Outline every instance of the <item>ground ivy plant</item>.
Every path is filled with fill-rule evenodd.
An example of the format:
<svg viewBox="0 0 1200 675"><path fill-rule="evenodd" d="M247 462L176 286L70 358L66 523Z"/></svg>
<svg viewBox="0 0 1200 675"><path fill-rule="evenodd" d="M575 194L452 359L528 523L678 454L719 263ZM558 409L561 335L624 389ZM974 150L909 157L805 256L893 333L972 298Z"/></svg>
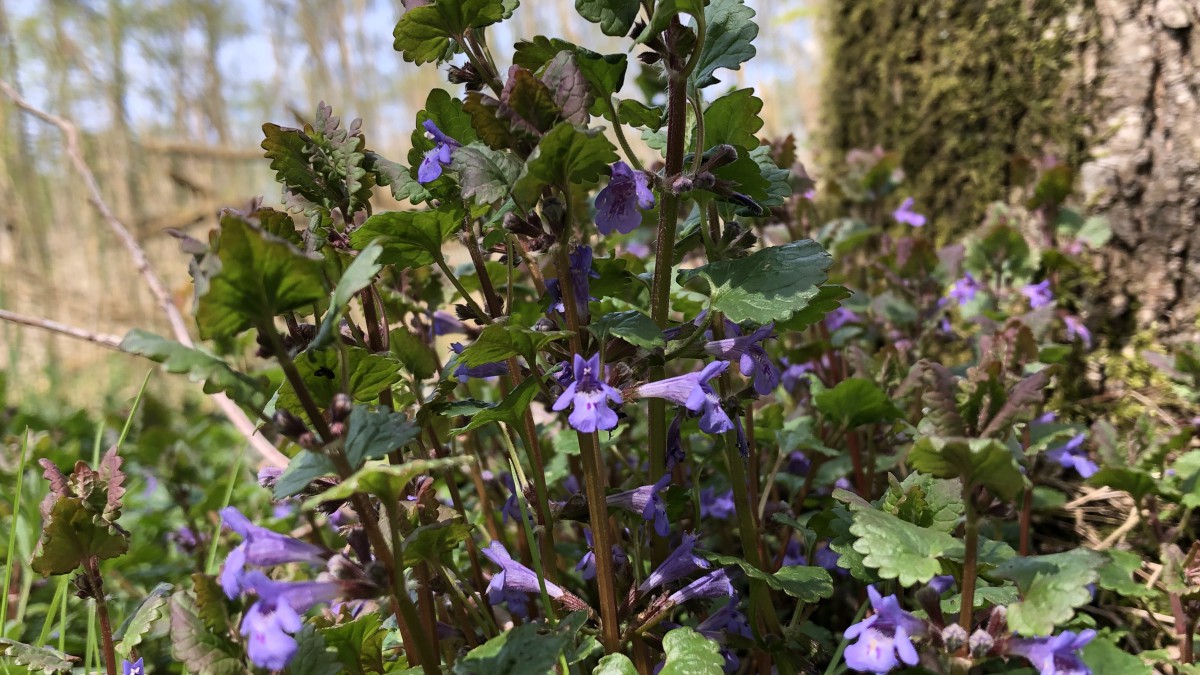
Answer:
<svg viewBox="0 0 1200 675"><path fill-rule="evenodd" d="M903 197L896 158L880 150L851 153L845 174L815 184L795 161L795 141L760 139L762 99L728 81L755 54L756 14L741 0L576 0L578 13L626 48L607 55L550 35L516 43L507 67L488 44L489 29L512 16L517 0L410 0L393 33L399 58L446 74L412 122L412 149L403 164L370 151L360 120L345 124L323 103L303 129L265 124L262 146L283 192L280 205L227 208L205 241L183 238L194 283L196 331L206 346L191 348L144 331L130 332L122 347L226 394L254 415L290 463L260 468L256 487L230 484L223 498L177 499L181 512L216 524L207 565L198 526L173 541L196 554L196 572L155 589L114 632L105 610L101 562L123 555L137 534L121 527L123 473L115 448L94 469L80 461L69 475L43 459L50 490L33 569L45 575L74 574L79 592L99 604L106 670L198 673L804 673L1037 669L1040 673L1147 672L1157 662L1189 671L1200 584L1191 517L1200 465L1188 425L1161 435L1146 425L1137 448L1121 446L1116 426L1053 397L1076 377L1094 338L1083 313L1089 255L1108 239L1107 225L1067 208L1072 176L1050 161L1031 168L1028 201L997 206L967 241L940 246L923 232L921 205ZM1144 534L1129 528L1079 546L1053 518L1079 479L1148 507L1154 523ZM31 669L69 670L63 652L3 638L6 653ZM1173 618L1178 637L1153 632L1112 610L1087 611L1100 595L1108 605ZM854 209L824 214L822 192ZM1184 354L1173 372L1185 381L1197 359ZM1142 556L1161 561L1147 584ZM387 191L400 208L377 209Z"/></svg>

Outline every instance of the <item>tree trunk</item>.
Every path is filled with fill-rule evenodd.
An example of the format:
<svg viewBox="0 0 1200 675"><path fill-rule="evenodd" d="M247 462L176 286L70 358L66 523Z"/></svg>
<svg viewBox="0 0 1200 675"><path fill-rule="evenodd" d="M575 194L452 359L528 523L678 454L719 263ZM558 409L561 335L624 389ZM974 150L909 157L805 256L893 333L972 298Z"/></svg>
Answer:
<svg viewBox="0 0 1200 675"><path fill-rule="evenodd" d="M1119 334L1145 329L1186 339L1194 338L1200 330L1196 323L1200 310L1200 44L1196 30L1200 25L1200 0L1094 0L1101 23L1101 34L1085 75L1099 77L1102 106L1095 128L1103 135L1080 172L1082 193L1091 196L1098 211L1109 218L1114 235L1108 256L1108 284L1097 310Z"/></svg>

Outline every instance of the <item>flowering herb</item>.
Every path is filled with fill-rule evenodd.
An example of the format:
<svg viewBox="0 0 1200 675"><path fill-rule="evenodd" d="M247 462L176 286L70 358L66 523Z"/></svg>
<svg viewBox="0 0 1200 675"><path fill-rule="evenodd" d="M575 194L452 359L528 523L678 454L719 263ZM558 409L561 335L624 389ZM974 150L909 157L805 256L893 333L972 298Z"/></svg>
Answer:
<svg viewBox="0 0 1200 675"><path fill-rule="evenodd" d="M847 640L855 640L845 650L846 665L857 672L887 673L902 663L912 666L918 665L919 657L911 638L924 636L927 630L926 623L900 608L898 601L894 595L883 597L871 585L867 589L874 613L866 619L847 628L844 634Z"/></svg>
<svg viewBox="0 0 1200 675"><path fill-rule="evenodd" d="M726 361L714 361L697 372L643 384L636 388L636 396L640 398L662 398L681 406L692 412L700 415L700 428L707 433L720 434L733 430L733 424L708 381L725 371L730 363Z"/></svg>
<svg viewBox="0 0 1200 675"><path fill-rule="evenodd" d="M642 171L632 169L626 162L618 161L612 165L609 183L597 196L595 202L597 212L596 223L597 228L602 234L610 235L614 230L627 235L639 226L642 220L641 211L652 209L655 204L654 194L650 189L648 176Z"/></svg>
<svg viewBox="0 0 1200 675"><path fill-rule="evenodd" d="M610 403L620 405L623 400L620 392L603 381L599 353L585 359L576 353L573 358L573 379L554 403L553 410L563 410L571 406L572 412L568 419L571 426L580 432L589 433L599 430L612 430L617 424L617 414L609 407Z"/></svg>
<svg viewBox="0 0 1200 675"><path fill-rule="evenodd" d="M426 120L423 124L425 131L431 136L435 143L435 147L426 152L418 169L418 183L428 183L434 181L442 175L443 169L451 164L453 151L461 146L456 140L445 135L432 120Z"/></svg>
<svg viewBox="0 0 1200 675"><path fill-rule="evenodd" d="M926 223L926 217L923 215L913 210L914 202L914 198L908 197L902 203L892 214L893 218L900 223L909 225L913 227L923 227Z"/></svg>

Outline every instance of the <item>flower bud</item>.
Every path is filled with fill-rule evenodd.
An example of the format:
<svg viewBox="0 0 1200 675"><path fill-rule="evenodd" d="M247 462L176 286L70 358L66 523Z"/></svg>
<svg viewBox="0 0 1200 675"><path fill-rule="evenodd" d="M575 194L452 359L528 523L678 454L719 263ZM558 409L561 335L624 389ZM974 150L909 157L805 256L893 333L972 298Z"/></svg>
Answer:
<svg viewBox="0 0 1200 675"><path fill-rule="evenodd" d="M277 409L273 417L273 422L279 433L286 437L294 440L303 434L309 431L303 421L297 416L285 409Z"/></svg>
<svg viewBox="0 0 1200 675"><path fill-rule="evenodd" d="M946 648L947 652L957 652L968 640L968 635L965 629L957 623L953 623L943 628L941 636Z"/></svg>
<svg viewBox="0 0 1200 675"><path fill-rule="evenodd" d="M987 655L991 650L995 643L994 638L985 629L978 629L970 636L968 645L970 655L974 658L981 658Z"/></svg>

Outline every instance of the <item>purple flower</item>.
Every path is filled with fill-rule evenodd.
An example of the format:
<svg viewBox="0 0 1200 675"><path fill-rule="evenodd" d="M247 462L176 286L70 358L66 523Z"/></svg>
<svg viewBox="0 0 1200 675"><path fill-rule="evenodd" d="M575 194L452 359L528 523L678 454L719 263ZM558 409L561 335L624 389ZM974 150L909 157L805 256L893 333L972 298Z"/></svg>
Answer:
<svg viewBox="0 0 1200 675"><path fill-rule="evenodd" d="M1030 284L1022 287L1020 291L1029 301L1031 308L1036 309L1053 302L1054 298L1053 292L1050 287L1050 280L1048 279L1036 284Z"/></svg>
<svg viewBox="0 0 1200 675"><path fill-rule="evenodd" d="M668 427L666 443L666 469L671 470L687 458L682 445L681 425L683 419L682 414L676 414Z"/></svg>
<svg viewBox="0 0 1200 675"><path fill-rule="evenodd" d="M714 518L723 520L729 518L735 511L732 489L720 494L713 488L709 487L701 490L700 497L700 519Z"/></svg>
<svg viewBox="0 0 1200 675"><path fill-rule="evenodd" d="M453 334L466 334L466 329L465 325L462 321L452 314L443 310L437 310L432 313L431 320L433 336L439 336Z"/></svg>
<svg viewBox="0 0 1200 675"><path fill-rule="evenodd" d="M794 538L790 540L785 548L784 556L781 562L781 567L800 566L806 566L808 562L802 548L802 541L798 539Z"/></svg>
<svg viewBox="0 0 1200 675"><path fill-rule="evenodd" d="M697 625L695 630L702 635L717 642L722 645L721 653L725 660L724 669L726 673L738 672L740 661L737 655L730 649L724 646L727 635L736 635L752 640L753 635L745 616L736 609L737 602L735 598Z"/></svg>
<svg viewBox="0 0 1200 675"><path fill-rule="evenodd" d="M537 574L529 568L511 558L504 545L494 539L487 548L482 549L483 554L494 564L500 567L500 571L492 577L486 590L493 601L497 603L503 599L506 592L528 593L540 593L540 584ZM546 581L545 583L548 595L554 598L559 598L564 594L564 590L556 584Z"/></svg>
<svg viewBox="0 0 1200 675"><path fill-rule="evenodd" d="M949 292L949 298L955 301L961 306L965 305L976 297L982 287L970 272L966 272L962 278L955 281L951 286Z"/></svg>
<svg viewBox="0 0 1200 675"><path fill-rule="evenodd" d="M786 359L782 359L784 367L781 378L781 382L785 390L789 392L794 392L805 378L806 374L813 372L816 363L811 361L803 363L791 364Z"/></svg>
<svg viewBox="0 0 1200 675"><path fill-rule="evenodd" d="M949 575L934 576L926 585L939 595L943 594L955 585L955 580L953 576Z"/></svg>
<svg viewBox="0 0 1200 675"><path fill-rule="evenodd" d="M634 170L625 163L618 161L612 165L609 184L596 196L595 205L597 210L596 223L598 230L605 235L611 234L614 229L623 234L628 234L640 225L642 217L640 212L653 208L655 203L654 195L649 186L649 180L646 172Z"/></svg>
<svg viewBox="0 0 1200 675"><path fill-rule="evenodd" d="M685 533L682 538L682 543L671 552L668 556L638 587L639 593L644 593L687 576L699 570L711 568L709 562L697 556L693 552L696 536Z"/></svg>
<svg viewBox="0 0 1200 675"><path fill-rule="evenodd" d="M235 507L225 507L220 513L226 525L243 537L244 541L231 551L220 574L219 580L227 596L232 599L241 591L247 574L244 569L247 564L264 567L293 562L306 562L317 565L325 564L326 558L325 551L319 547L253 524Z"/></svg>
<svg viewBox="0 0 1200 675"><path fill-rule="evenodd" d="M1098 471L1098 466L1088 458L1086 451L1082 449L1086 434L1080 433L1063 445L1050 450L1046 452L1046 457L1066 468L1074 468L1080 476L1086 479L1090 477Z"/></svg>
<svg viewBox="0 0 1200 675"><path fill-rule="evenodd" d="M926 217L914 211L912 208L914 204L914 199L910 197L904 200L899 208L894 211L892 215L897 222L907 224L913 227L923 227L926 223Z"/></svg>
<svg viewBox="0 0 1200 675"><path fill-rule="evenodd" d="M1034 425L1048 424L1054 422L1057 418L1057 412L1049 411L1039 416L1030 423Z"/></svg>
<svg viewBox="0 0 1200 675"><path fill-rule="evenodd" d="M842 575L846 575L848 570L839 566L840 554L830 548L827 542L818 547L814 554L814 561L817 566L832 572L836 572Z"/></svg>
<svg viewBox="0 0 1200 675"><path fill-rule="evenodd" d="M454 372L455 377L461 382L465 382L472 378L485 378L506 375L509 371L507 363L503 362L492 362L473 367L469 367L465 364L459 364ZM465 348L461 343L456 342L451 344L452 351L456 354L461 354Z"/></svg>
<svg viewBox="0 0 1200 675"><path fill-rule="evenodd" d="M807 476L812 466L811 462L803 452L799 451L793 451L789 453L786 468L787 473L798 476Z"/></svg>
<svg viewBox="0 0 1200 675"><path fill-rule="evenodd" d="M138 661L132 662L125 660L122 663L122 675L145 675L145 671L142 657L137 660Z"/></svg>
<svg viewBox="0 0 1200 675"><path fill-rule="evenodd" d="M683 588L671 594L667 600L673 605L681 604L693 599L728 597L733 596L734 592L728 573L725 569L719 569L694 581Z"/></svg>
<svg viewBox="0 0 1200 675"><path fill-rule="evenodd" d="M257 570L245 574L245 587L258 595L258 600L248 609L243 618L240 633L247 638L247 651L251 661L257 666L272 670L284 669L296 653L298 646L292 635L302 628L301 615L317 604L330 601L338 597L341 587L336 581L292 582L275 582Z"/></svg>
<svg viewBox="0 0 1200 675"><path fill-rule="evenodd" d="M739 369L743 376L753 376L754 390L761 395L767 395L779 385L781 377L780 370L768 356L760 343L773 335L774 322L764 325L749 335L742 335L739 326L726 320L726 332L734 336L725 339L707 342L704 347L704 352L730 362L736 357L739 361Z"/></svg>
<svg viewBox="0 0 1200 675"><path fill-rule="evenodd" d="M432 120L426 120L423 124L424 129L428 132L435 142L435 147L426 152L418 170L418 182L422 184L430 182L441 176L443 168L450 165L453 151L460 146L459 142L443 133Z"/></svg>
<svg viewBox="0 0 1200 675"><path fill-rule="evenodd" d="M585 528L584 533L585 539L589 548L575 568L578 572L579 570L583 579L589 580L595 577L596 573L596 565L593 541L591 531ZM617 567L624 565L627 561L627 556L623 549L618 545L614 544L611 548L612 557Z"/></svg>
<svg viewBox="0 0 1200 675"><path fill-rule="evenodd" d="M606 498L607 504L611 507L621 508L639 514L647 521L653 521L654 529L659 536L667 536L669 532L669 524L663 501L659 493L670 483L670 474L666 474L653 485L647 485L611 495Z"/></svg>
<svg viewBox="0 0 1200 675"><path fill-rule="evenodd" d="M588 302L593 299L590 295L590 278L600 278L600 274L593 269L593 252L590 247L579 245L569 256L569 272L578 315L582 317L588 315ZM559 278L553 278L546 281L546 288L547 294L551 299L550 310L565 314L565 307L563 303Z"/></svg>
<svg viewBox="0 0 1200 675"><path fill-rule="evenodd" d="M573 381L566 387L553 406L553 410L560 411L571 405L572 411L568 419L571 426L580 432L589 433L599 430L612 430L617 424L618 418L616 412L609 407L609 402L620 405L623 400L620 392L602 380L602 372L599 353L586 360L576 353L573 360Z"/></svg>
<svg viewBox="0 0 1200 675"><path fill-rule="evenodd" d="M1063 317L1069 338L1073 340L1079 340L1089 349L1092 345L1092 337L1090 331L1079 317L1071 315L1067 315Z"/></svg>
<svg viewBox="0 0 1200 675"><path fill-rule="evenodd" d="M508 473L504 473L501 477L501 481L508 491L508 495L501 509L503 522L507 523L510 518L515 522L520 520L521 516L520 506L517 499L515 483L513 477Z"/></svg>
<svg viewBox="0 0 1200 675"><path fill-rule="evenodd" d="M725 361L714 361L699 372L691 373L654 382L644 383L637 388L637 397L654 397L663 398L686 408L693 413L700 413L700 428L707 433L714 434L724 433L733 429L733 423L722 407L718 397L707 381L728 369L729 363Z"/></svg>
<svg viewBox="0 0 1200 675"><path fill-rule="evenodd" d="M859 315L850 309L844 307L840 307L825 315L824 322L830 332L834 332L849 323L860 320Z"/></svg>
<svg viewBox="0 0 1200 675"><path fill-rule="evenodd" d="M1007 654L1023 656L1039 671L1039 675L1090 675L1091 671L1081 658L1078 652L1096 636L1096 630L1087 629L1077 634L1072 631L1065 631L1056 636L1040 638L1018 638L1009 641Z"/></svg>
<svg viewBox="0 0 1200 675"><path fill-rule="evenodd" d="M925 623L911 614L901 609L895 595L881 597L873 586L868 586L868 593L875 613L866 619L847 628L844 634L846 639L858 639L844 650L845 663L852 669L861 672L885 673L896 667L901 661L908 665L917 665L919 658L910 637L924 635L927 629Z"/></svg>

